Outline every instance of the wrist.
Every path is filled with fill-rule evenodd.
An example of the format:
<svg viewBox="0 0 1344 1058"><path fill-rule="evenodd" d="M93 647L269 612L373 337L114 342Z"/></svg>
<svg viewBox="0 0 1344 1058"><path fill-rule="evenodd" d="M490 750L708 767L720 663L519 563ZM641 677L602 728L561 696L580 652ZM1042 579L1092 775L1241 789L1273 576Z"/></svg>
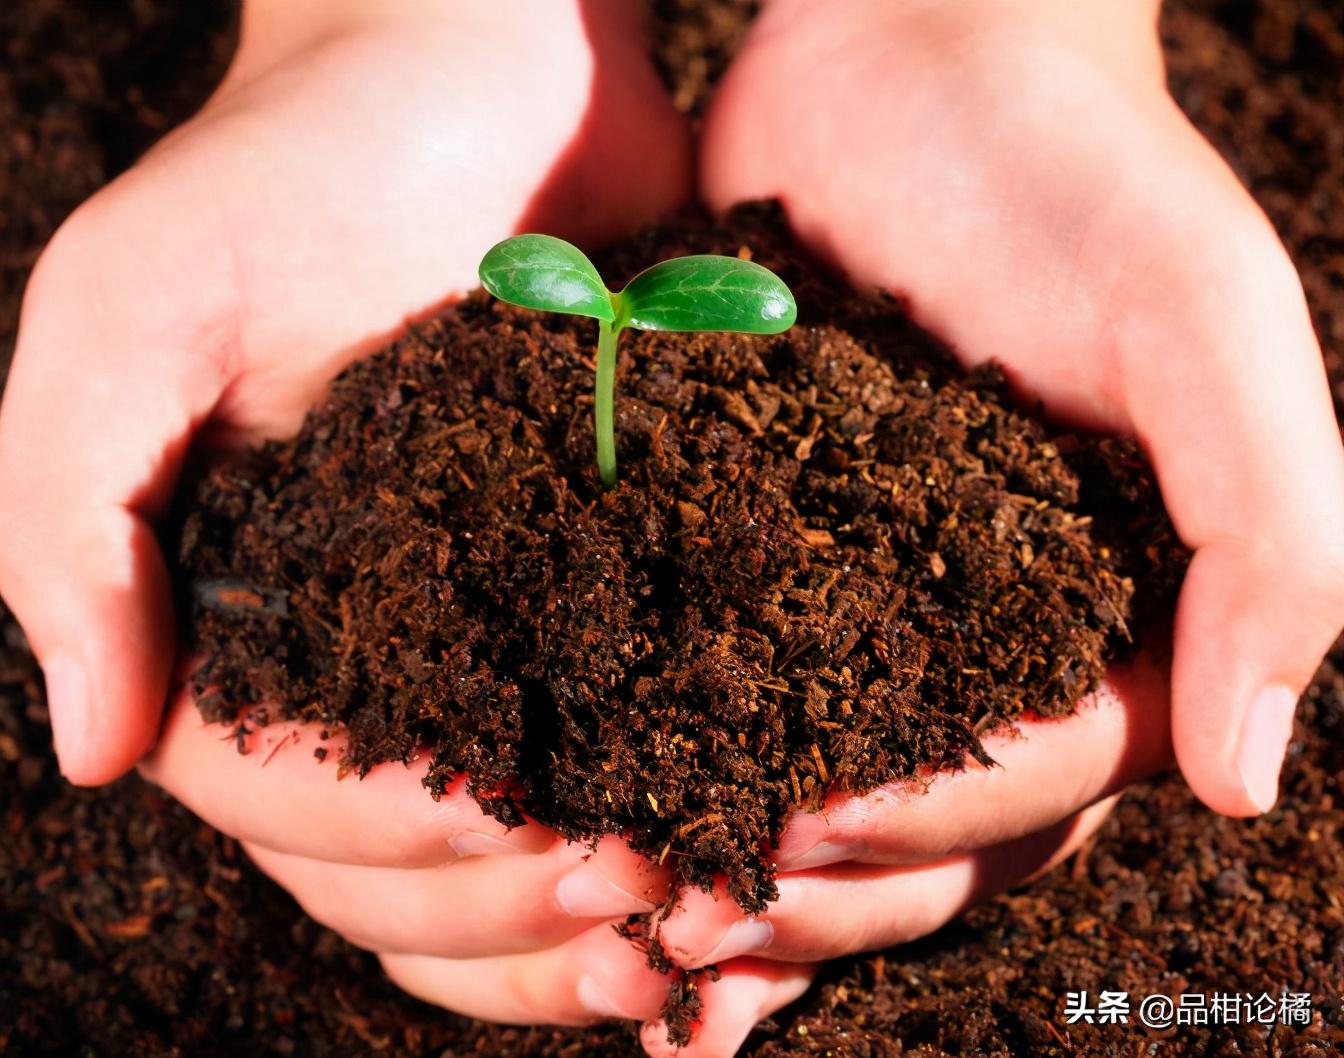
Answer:
<svg viewBox="0 0 1344 1058"><path fill-rule="evenodd" d="M543 40L558 27L569 28L575 21L586 22L582 0L548 0L533 7L535 0L492 0L484 5L477 0L244 0L238 48L228 71L211 102L219 100L295 57L316 50L329 41L409 27L412 33L423 27L436 30L440 40L459 34L496 33L525 42Z"/></svg>
<svg viewBox="0 0 1344 1058"><path fill-rule="evenodd" d="M1158 23L1162 0L1089 0L1085 4L1074 0L952 0L952 4L958 4L977 12L987 20L1028 20L1046 24L1094 53L1123 61L1132 61L1141 55L1161 73L1162 62ZM919 0L903 0L913 4Z"/></svg>
<svg viewBox="0 0 1344 1058"><path fill-rule="evenodd" d="M224 87L248 80L255 74L290 56L307 50L330 38L373 26L443 12L453 6L450 2L430 0L244 0L239 44Z"/></svg>

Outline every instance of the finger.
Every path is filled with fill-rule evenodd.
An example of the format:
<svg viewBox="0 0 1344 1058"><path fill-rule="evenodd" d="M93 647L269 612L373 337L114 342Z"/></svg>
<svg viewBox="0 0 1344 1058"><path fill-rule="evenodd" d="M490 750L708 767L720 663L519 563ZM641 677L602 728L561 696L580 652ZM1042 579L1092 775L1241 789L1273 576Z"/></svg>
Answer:
<svg viewBox="0 0 1344 1058"><path fill-rule="evenodd" d="M1292 736L1299 695L1339 630L1334 623L1330 559L1324 555L1317 582L1311 584L1312 570L1301 566L1285 575L1280 558L1255 543L1227 540L1208 545L1197 552L1186 577L1178 607L1178 652L1173 670L1173 738L1181 770L1202 801L1227 815L1244 816L1269 811L1278 799L1281 768Z"/></svg>
<svg viewBox="0 0 1344 1058"><path fill-rule="evenodd" d="M667 995L669 978L649 968L645 954L607 925L598 926L557 947L537 953L468 960L449 960L417 955L380 955L380 961L393 982L416 997L476 1019L510 1024L584 1025L611 1019L647 1020L658 1015Z"/></svg>
<svg viewBox="0 0 1344 1058"><path fill-rule="evenodd" d="M690 1042L680 1047L669 1039L668 1026L661 1020L644 1025L640 1034L641 1042L649 1058L733 1058L757 1023L804 995L815 975L817 967L747 959L741 959L724 966L718 981L704 980L697 985L703 1008Z"/></svg>
<svg viewBox="0 0 1344 1058"><path fill-rule="evenodd" d="M376 766L361 779L352 774L340 779L338 763L344 744L340 737L322 741L317 728L297 723L275 723L244 736L242 754L232 727L204 723L189 692L183 691L169 711L158 746L141 764L141 772L217 829L236 838L280 852L339 863L411 868L435 866L473 855L545 852L556 840L552 833L534 822L512 830L484 814L459 780L435 801L421 782L428 769L428 759L407 766L395 762ZM313 755L318 748L327 750L321 763Z"/></svg>
<svg viewBox="0 0 1344 1058"><path fill-rule="evenodd" d="M805 963L893 946L930 934L977 902L1019 884L1071 855L1105 821L1117 798L1109 798L1064 821L1032 835L921 867L894 868L846 865L784 875L779 878L779 898L759 917L748 917L723 893L687 892L661 926L659 936L668 955L687 969L723 963L746 956Z"/></svg>
<svg viewBox="0 0 1344 1058"><path fill-rule="evenodd" d="M1259 211L1246 223L1203 224L1184 241L1183 254L1190 270L1168 319L1131 318L1122 329L1117 354L1130 381L1126 398L1135 430L1151 453L1174 524L1195 553L1178 601L1172 681L1173 740L1178 763L1196 794L1213 809L1231 815L1251 815L1273 807L1297 701L1344 622L1344 454L1301 284Z"/></svg>
<svg viewBox="0 0 1344 1058"><path fill-rule="evenodd" d="M167 266L153 239L134 244L105 234L121 222L134 232L119 193L109 192L67 222L43 255L26 292L17 349L0 416L0 586L43 665L57 756L67 778L82 785L109 781L125 771L152 743L167 692L175 636L165 564L148 521L167 501L189 434L219 396L222 383L217 361L197 354L201 348L227 342L218 306L228 289L217 267L201 267L178 300L161 296Z"/></svg>
<svg viewBox="0 0 1344 1058"><path fill-rule="evenodd" d="M1111 672L1104 686L1069 718L1025 721L1006 734L986 737L983 744L997 765L988 769L970 760L963 771L939 773L926 783L889 785L862 797L834 796L822 812L796 814L786 826L774 858L780 871L786 872L848 861L881 864L919 864L978 849L1042 830L1092 803L1120 791L1134 781L1170 765L1171 754L1164 668L1142 655L1131 666Z"/></svg>
<svg viewBox="0 0 1344 1058"><path fill-rule="evenodd" d="M257 865L294 896L310 916L362 947L388 954L418 954L458 960L538 951L557 946L601 921L624 920L628 915L653 911L667 894L666 872L656 870L615 838L606 838L595 853L586 845L558 842L550 851L534 856L482 856L439 868L403 869L338 864L280 853L250 843L244 846Z"/></svg>
<svg viewBox="0 0 1344 1058"><path fill-rule="evenodd" d="M174 648L173 620L167 572L153 530L137 512L114 506L79 512L59 534L42 533L56 507L29 490L26 498L46 507L21 533L0 525L0 534L8 534L0 567L0 589L27 634L44 673L46 697L59 767L68 781L80 785L97 785L115 780L154 744ZM17 493L0 483L0 507Z"/></svg>

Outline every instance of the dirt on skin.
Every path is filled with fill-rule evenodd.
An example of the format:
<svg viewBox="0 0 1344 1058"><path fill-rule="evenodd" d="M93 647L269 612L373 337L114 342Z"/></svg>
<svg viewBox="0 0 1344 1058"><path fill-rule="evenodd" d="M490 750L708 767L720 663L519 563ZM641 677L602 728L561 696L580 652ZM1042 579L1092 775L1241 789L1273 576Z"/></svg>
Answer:
<svg viewBox="0 0 1344 1058"><path fill-rule="evenodd" d="M709 887L720 874L743 909L759 912L775 892L767 852L791 811L817 807L830 790L857 792L986 756L979 735L1033 712L1061 716L1097 685L1109 660L1130 646L1135 613L1169 609L1185 560L1136 447L1055 434L1013 410L992 370L964 379L894 303L854 298L800 259L774 209L743 209L721 225L695 217L605 254L605 276L627 277L646 264L695 252L745 253L778 272L796 292L802 322L783 336L632 334L623 342L615 416L622 480L608 492L595 482L592 427L593 321L511 308L480 293L343 373L295 439L220 465L187 491L178 569L190 648L207 659L193 681L206 718L249 725L295 717L348 733L343 766L359 770L429 751L434 792L465 772L481 807L510 825L529 815L574 840L614 833L673 869L676 881Z"/></svg>
<svg viewBox="0 0 1344 1058"><path fill-rule="evenodd" d="M1344 816L1338 778L1344 771L1344 650L1338 646L1305 700L1278 810L1251 823L1218 819L1198 806L1175 777L1134 788L1091 846L1033 885L995 900L920 944L836 962L805 999L762 1026L741 1053L776 1058L1123 1056L1330 1056L1344 1051L1344 930L1337 897L1344 887ZM513 1030L467 1021L407 998L385 981L375 961L316 925L223 839L154 789L132 777L105 791L73 790L60 780L50 746L39 675L17 629L0 610L0 1054L378 1055L465 1058L636 1058L640 1049L627 1027ZM1339 406L1344 410L1344 149L1344 10L1323 0L1181 0L1167 5L1163 32L1176 96L1266 206L1302 270ZM0 372L15 331L18 287L51 228L82 194L112 172L116 143L148 141L162 126L147 116L202 97L218 67L193 58L192 37L136 33L144 18L171 18L178 5L32 2L0 9L0 173L0 247L5 255L6 298L0 306ZM1064 1025L1064 991L1103 988L1149 993L1311 991L1315 1010L1309 1027L1195 1026L1153 1034L1135 1025ZM202 2L202 15L229 6ZM155 88L136 103L138 85ZM111 71L142 71L121 81Z"/></svg>

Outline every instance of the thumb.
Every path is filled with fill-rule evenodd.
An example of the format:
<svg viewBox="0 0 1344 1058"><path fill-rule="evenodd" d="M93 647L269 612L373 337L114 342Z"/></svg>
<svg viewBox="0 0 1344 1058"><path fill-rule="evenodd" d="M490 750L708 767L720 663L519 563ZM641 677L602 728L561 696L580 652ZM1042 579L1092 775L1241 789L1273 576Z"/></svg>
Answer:
<svg viewBox="0 0 1344 1058"><path fill-rule="evenodd" d="M1344 622L1344 457L1321 358L1298 276L1262 214L1247 202L1182 241L1189 277L1141 303L1176 306L1157 314L1134 313L1122 328L1117 350L1124 404L1155 466L1175 526L1195 552L1178 600L1172 678L1172 736L1178 763L1195 793L1216 811L1242 817L1272 808L1298 699Z"/></svg>
<svg viewBox="0 0 1344 1058"><path fill-rule="evenodd" d="M1209 542L1195 553L1178 603L1176 663L1173 667L1173 741L1180 766L1192 788L1210 806L1231 816L1268 812L1277 802L1281 767L1291 738L1298 699L1341 627L1341 576L1333 542L1324 549L1313 545L1314 531L1300 531L1254 542L1230 537Z"/></svg>
<svg viewBox="0 0 1344 1058"><path fill-rule="evenodd" d="M193 357L187 347L204 341L217 330L202 306L218 287L208 272L171 257L164 246L132 247L124 233L147 230L113 189L78 212L57 235L37 266L26 292L16 353L0 414L0 591L23 626L44 672L56 750L63 773L78 785L108 782L126 771L154 743L174 658L174 628L166 567L149 521L168 501L192 428L210 411L222 388L221 359Z"/></svg>

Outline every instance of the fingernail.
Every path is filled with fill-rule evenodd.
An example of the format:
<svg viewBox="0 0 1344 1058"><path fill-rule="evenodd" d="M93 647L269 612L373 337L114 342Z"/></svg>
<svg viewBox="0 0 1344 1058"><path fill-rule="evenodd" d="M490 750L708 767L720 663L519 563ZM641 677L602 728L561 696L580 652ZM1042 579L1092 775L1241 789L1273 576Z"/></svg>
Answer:
<svg viewBox="0 0 1344 1058"><path fill-rule="evenodd" d="M49 657L43 666L48 706L57 756L63 770L77 764L83 757L90 738L93 716L88 680L82 664L69 654L58 653Z"/></svg>
<svg viewBox="0 0 1344 1058"><path fill-rule="evenodd" d="M500 855L520 855L524 850L504 838L492 835L474 832L466 832L457 835L449 840L450 847L462 858L479 856Z"/></svg>
<svg viewBox="0 0 1344 1058"><path fill-rule="evenodd" d="M704 966L723 962L745 955L762 952L770 945L774 935L774 928L769 922L759 919L748 919L734 923L717 944L699 963Z"/></svg>
<svg viewBox="0 0 1344 1058"><path fill-rule="evenodd" d="M776 859L777 870L786 871L802 870L831 865L855 858L859 850L852 846L822 840L799 853L778 855Z"/></svg>
<svg viewBox="0 0 1344 1058"><path fill-rule="evenodd" d="M555 899L562 911L574 918L611 918L652 911L656 905L616 885L603 875L597 865L591 862L584 862L563 876L556 886Z"/></svg>
<svg viewBox="0 0 1344 1058"><path fill-rule="evenodd" d="M857 858L861 851L853 835L839 833L832 817L826 813L800 812L791 819L780 838L774 857L777 869L783 871L801 870L824 866Z"/></svg>
<svg viewBox="0 0 1344 1058"><path fill-rule="evenodd" d="M1239 772L1248 796L1261 813L1268 812L1278 800L1280 775L1288 744L1291 739L1298 696L1285 686L1269 686L1260 691L1252 703L1244 722L1238 756Z"/></svg>
<svg viewBox="0 0 1344 1058"><path fill-rule="evenodd" d="M582 1007L589 1013L599 1018L609 1018L626 1019L635 1016L621 1009L598 983L593 976L585 974L580 977L577 987L577 996Z"/></svg>

